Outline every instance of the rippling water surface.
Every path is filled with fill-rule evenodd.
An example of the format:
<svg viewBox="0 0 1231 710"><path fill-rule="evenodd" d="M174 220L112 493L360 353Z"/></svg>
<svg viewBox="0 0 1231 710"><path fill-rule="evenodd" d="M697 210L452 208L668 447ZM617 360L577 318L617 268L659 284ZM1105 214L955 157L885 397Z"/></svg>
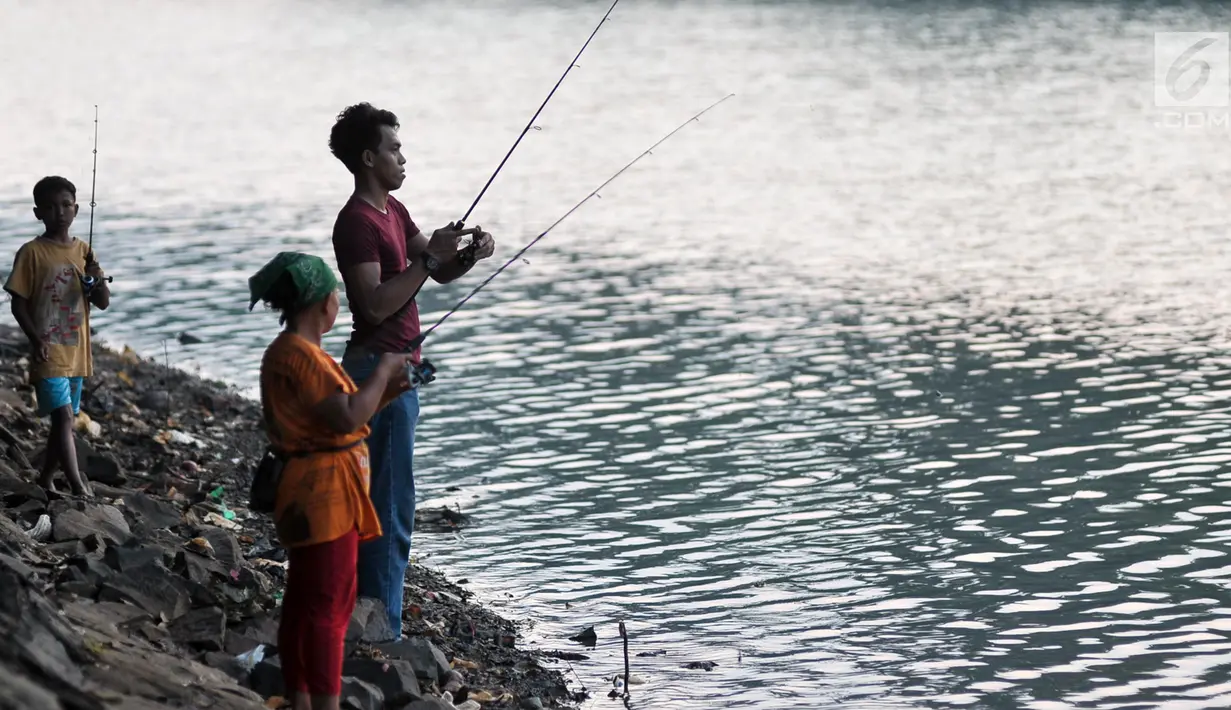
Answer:
<svg viewBox="0 0 1231 710"><path fill-rule="evenodd" d="M600 646L572 667L604 708L609 677L622 667L614 622L628 621L634 655L634 708L1205 708L1231 705L1231 527L1231 403L1226 198L1231 162L1225 131L1163 129L1152 105L1152 32L1226 28L1225 9L1143 9L1131 3L1035 3L1002 9L978 3L656 2L625 0L475 213L508 255L663 133L730 90L738 96L667 143L562 226L429 341L443 376L426 394L416 465L425 502L459 504L478 519L464 537L419 536L418 553L535 625L533 643L578 651L564 638L595 623ZM205 372L249 388L277 322L267 313L246 314L246 276L287 247L329 255L331 221L350 190L346 174L325 149L331 118L344 104L369 99L401 116L411 175L399 195L427 228L457 218L607 5L603 3L339 2L186 3L70 1L8 3L1 22L0 239L6 254L35 232L27 191L43 173L62 172L88 188L92 104L102 105L96 245L116 280L113 310L96 319L103 337ZM425 321L440 315L467 285L456 284L424 293ZM680 667L697 659L718 663L710 673ZM207 342L182 347L182 330ZM328 342L340 355L342 328Z"/></svg>

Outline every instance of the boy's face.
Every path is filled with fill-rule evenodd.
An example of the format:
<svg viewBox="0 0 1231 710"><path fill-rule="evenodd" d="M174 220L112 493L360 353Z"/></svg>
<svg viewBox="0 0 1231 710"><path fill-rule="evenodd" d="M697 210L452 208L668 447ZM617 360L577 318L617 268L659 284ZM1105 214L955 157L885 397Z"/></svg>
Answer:
<svg viewBox="0 0 1231 710"><path fill-rule="evenodd" d="M65 231L69 228L78 212L79 207L73 194L67 190L62 190L57 193L45 204L35 206L34 211L35 216L44 223L47 232Z"/></svg>

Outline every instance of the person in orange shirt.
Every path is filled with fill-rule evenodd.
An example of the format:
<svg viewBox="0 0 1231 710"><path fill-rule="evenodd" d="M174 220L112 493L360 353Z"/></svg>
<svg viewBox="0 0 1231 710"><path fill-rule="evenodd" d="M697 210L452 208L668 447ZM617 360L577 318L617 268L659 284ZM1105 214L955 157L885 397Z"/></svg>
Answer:
<svg viewBox="0 0 1231 710"><path fill-rule="evenodd" d="M322 336L332 328L339 312L338 282L331 269L319 257L283 251L249 280L252 309L259 300L280 313L284 330L265 351L260 374L261 401L270 448L285 462L272 513L280 541L288 550L289 566L277 644L287 693L293 700L295 710L335 710L339 708L345 635L356 601L358 543L382 536L379 520L369 497L368 422L379 409L409 388L407 372L411 354L384 354L373 376L359 387L321 347Z"/></svg>

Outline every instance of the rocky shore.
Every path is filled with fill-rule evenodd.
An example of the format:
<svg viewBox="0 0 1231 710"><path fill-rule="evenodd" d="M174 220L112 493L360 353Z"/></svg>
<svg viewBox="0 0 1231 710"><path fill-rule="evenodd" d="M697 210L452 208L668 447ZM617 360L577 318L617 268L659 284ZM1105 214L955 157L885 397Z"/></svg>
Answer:
<svg viewBox="0 0 1231 710"><path fill-rule="evenodd" d="M95 347L95 376L87 380L77 437L80 463L93 484L94 500L47 493L34 484L48 425L36 417L26 373L27 346L18 330L0 327L0 636L0 710L138 710L173 707L234 709L285 707L276 647L278 608L286 573L285 554L278 546L269 520L244 509L251 468L263 450L257 405L226 387L124 352ZM436 572L413 564L406 580L406 644L371 644L389 633L383 612L361 599L349 630L342 706L364 710L383 708L542 708L575 706L585 694L571 692L549 658L520 648L517 626L473 602L468 591ZM420 511L416 533L448 532L469 522L454 510Z"/></svg>

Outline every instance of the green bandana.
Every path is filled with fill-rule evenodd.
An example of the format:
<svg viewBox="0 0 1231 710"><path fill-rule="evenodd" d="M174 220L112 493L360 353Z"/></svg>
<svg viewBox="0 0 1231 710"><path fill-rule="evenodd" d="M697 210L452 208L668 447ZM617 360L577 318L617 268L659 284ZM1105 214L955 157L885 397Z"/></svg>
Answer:
<svg viewBox="0 0 1231 710"><path fill-rule="evenodd" d="M266 297L273 286L284 274L289 274L296 288L298 295L295 304L297 310L321 301L337 288L338 282L331 268L319 257L296 252L282 252L249 279L250 296L251 300L249 310Z"/></svg>

